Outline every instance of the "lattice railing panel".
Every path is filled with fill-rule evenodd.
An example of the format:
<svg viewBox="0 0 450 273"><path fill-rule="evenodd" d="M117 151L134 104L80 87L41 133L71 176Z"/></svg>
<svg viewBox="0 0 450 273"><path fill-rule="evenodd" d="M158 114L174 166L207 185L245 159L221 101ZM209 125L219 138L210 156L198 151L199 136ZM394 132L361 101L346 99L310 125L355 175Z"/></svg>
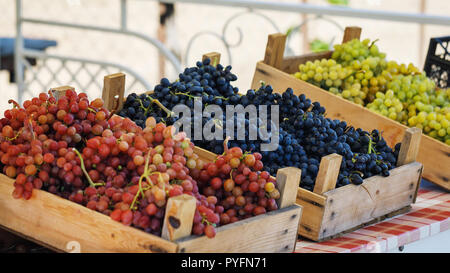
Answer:
<svg viewBox="0 0 450 273"><path fill-rule="evenodd" d="M24 92L22 98L24 100L36 95L41 92L57 86L68 85L75 87L78 90L85 92L92 98L97 97L101 97L104 76L115 73L122 72L126 74L126 85L125 87L126 93L137 92L143 92L151 89L148 83L143 82L136 78L131 71L126 71L113 65L107 65L103 64L83 62L54 58L37 59L36 66L32 66L24 57L22 60L26 69L24 83Z"/></svg>

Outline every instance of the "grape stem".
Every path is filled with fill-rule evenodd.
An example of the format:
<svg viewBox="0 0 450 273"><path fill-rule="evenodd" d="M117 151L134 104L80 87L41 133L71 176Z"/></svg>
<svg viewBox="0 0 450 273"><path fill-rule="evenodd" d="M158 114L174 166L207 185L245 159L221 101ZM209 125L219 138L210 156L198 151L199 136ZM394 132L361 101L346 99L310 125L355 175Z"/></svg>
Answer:
<svg viewBox="0 0 450 273"><path fill-rule="evenodd" d="M75 153L76 153L80 160L81 168L87 179L91 187L101 186L106 185L103 183L94 183L88 174L88 173L85 168L84 161L81 154L79 152L76 148L72 148Z"/></svg>
<svg viewBox="0 0 450 273"><path fill-rule="evenodd" d="M202 214L202 221L200 221L204 224L211 225L214 227L216 227L216 224L209 222L204 214Z"/></svg>
<svg viewBox="0 0 450 273"><path fill-rule="evenodd" d="M372 152L373 147L372 146L373 142L371 137L369 137L368 153L369 154L373 153Z"/></svg>
<svg viewBox="0 0 450 273"><path fill-rule="evenodd" d="M11 99L7 101L9 102L7 103L11 103L15 106L12 107L16 108L20 108L19 102L18 104L15 100Z"/></svg>
<svg viewBox="0 0 450 273"><path fill-rule="evenodd" d="M223 129L223 124L222 120L215 118L211 120L213 121L213 122L218 128Z"/></svg>
<svg viewBox="0 0 450 273"><path fill-rule="evenodd" d="M28 120L28 123L27 124L29 129L32 134L34 141L37 137L36 134L33 129L32 122L32 121L34 114L32 114Z"/></svg>
<svg viewBox="0 0 450 273"><path fill-rule="evenodd" d="M97 111L90 107L88 107L87 110L93 113L97 113Z"/></svg>
<svg viewBox="0 0 450 273"><path fill-rule="evenodd" d="M224 149L224 153L225 155L228 151L228 141L230 140L230 136L227 136L225 140L224 141L223 145Z"/></svg>
<svg viewBox="0 0 450 273"><path fill-rule="evenodd" d="M376 45L374 44L380 40L378 39L377 39L373 41L372 42L368 48L370 48L368 49L372 48L373 45Z"/></svg>
<svg viewBox="0 0 450 273"><path fill-rule="evenodd" d="M24 127L21 127L20 129L14 137L10 138L5 136L4 138L8 141L13 141L17 139L20 135L22 132Z"/></svg>
<svg viewBox="0 0 450 273"><path fill-rule="evenodd" d="M224 100L229 100L229 98L226 98L222 96L217 96L213 97L216 99L217 98Z"/></svg>
<svg viewBox="0 0 450 273"><path fill-rule="evenodd" d="M147 154L146 159L144 171L139 180L138 185L139 189L134 198L130 207L132 210L136 210L137 208L136 204L139 196L140 194L143 199L145 196L145 191L151 189L154 185L149 177L153 174L157 174L159 175L159 179L162 180L162 176L160 172L153 172L149 173L149 169L148 169L150 158L151 149L150 149ZM145 189L142 185L142 184L144 177L149 184Z"/></svg>
<svg viewBox="0 0 450 273"><path fill-rule="evenodd" d="M351 172L354 173L356 173L359 174L362 178L364 175L361 171L355 170Z"/></svg>
<svg viewBox="0 0 450 273"><path fill-rule="evenodd" d="M372 152L376 154L376 151L373 145L374 143L372 138L371 135L367 135L369 136L369 143L368 150L368 154L371 154Z"/></svg>
<svg viewBox="0 0 450 273"><path fill-rule="evenodd" d="M158 107L160 107L165 113L166 111L167 117L171 117L175 116L175 113L166 108L158 99L155 99L153 98L149 95L146 96L150 99L151 103L155 103Z"/></svg>

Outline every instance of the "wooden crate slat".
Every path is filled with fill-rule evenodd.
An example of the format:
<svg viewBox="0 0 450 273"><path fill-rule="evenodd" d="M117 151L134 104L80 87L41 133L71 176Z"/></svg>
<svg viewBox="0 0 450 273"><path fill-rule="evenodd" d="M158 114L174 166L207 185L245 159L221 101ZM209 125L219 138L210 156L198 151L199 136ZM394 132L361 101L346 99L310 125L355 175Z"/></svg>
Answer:
<svg viewBox="0 0 450 273"><path fill-rule="evenodd" d="M221 54L217 52L209 52L211 53L207 53L202 56L202 61L203 61L208 58L210 59L210 65L215 66L220 63Z"/></svg>
<svg viewBox="0 0 450 273"><path fill-rule="evenodd" d="M298 225L302 212L302 207L294 204L285 208L223 226L218 228L215 239L211 239L204 236L191 236L172 242L114 221L107 216L65 199L41 190L34 190L31 200L14 199L11 194L14 188L12 179L0 174L0 207L3 211L0 215L0 225L34 241L40 244L62 252L71 251L67 247L70 241L80 242L81 252L212 252L292 252L295 247L298 229ZM196 146L195 150L201 158L210 161L216 159L214 154Z"/></svg>
<svg viewBox="0 0 450 273"><path fill-rule="evenodd" d="M298 224L302 211L301 207L296 205L270 212L266 214L253 217L223 226L217 228L216 237L210 239L204 236L201 237L193 236L175 241L179 244L179 252L214 252L218 253L229 252L237 253L248 252L292 252L295 247Z"/></svg>
<svg viewBox="0 0 450 273"><path fill-rule="evenodd" d="M421 138L422 134L422 130L418 128L414 127L415 128L410 128L406 130L401 146L398 157L397 164L399 166L410 163L415 161L418 153L419 151Z"/></svg>
<svg viewBox="0 0 450 273"><path fill-rule="evenodd" d="M102 98L104 102L104 108L111 110L121 110L124 102L125 82L125 74L121 73L116 73L114 74L108 75L104 77L104 84L102 94Z"/></svg>
<svg viewBox="0 0 450 273"><path fill-rule="evenodd" d="M361 106L344 99L336 96L316 86L297 79L291 75L267 65L262 62L258 62L256 68L252 84L252 88L258 88L261 80L270 85L278 92L283 92L290 86L296 95L303 93L313 101L319 101L327 110L326 114L327 118L344 120L350 125L361 128L365 130L379 129L386 141L391 147L402 140L405 131L408 127ZM417 161L424 163L424 167L423 176L428 180L450 191L450 168L448 167L450 155L450 146L426 135L422 135Z"/></svg>
<svg viewBox="0 0 450 273"><path fill-rule="evenodd" d="M297 168L293 167L285 167L287 168L282 168L278 170L277 175L277 187L280 192L280 197L277 202L279 208L283 208L294 205L296 201L297 192L295 191L299 186L301 178L301 170Z"/></svg>
<svg viewBox="0 0 450 273"><path fill-rule="evenodd" d="M299 233L305 237L310 238L318 238L321 225L325 208L326 201L326 197L314 193L309 191L302 188L298 188L296 204L303 206L302 217L299 223Z"/></svg>
<svg viewBox="0 0 450 273"><path fill-rule="evenodd" d="M405 206L412 204L416 196L416 192L420 185L420 176L423 167L421 163L413 162L412 165L399 167L393 170L390 176L385 179L387 181L382 181L375 179L367 179L364 184L364 188L368 191L371 197L375 202L376 205L371 214L372 217L378 217ZM389 185L385 184L389 183Z"/></svg>
<svg viewBox="0 0 450 273"><path fill-rule="evenodd" d="M283 56L285 48L286 39L286 35L278 33L276 34L269 35L265 53L264 62L274 67L279 68L280 68L283 60Z"/></svg>
<svg viewBox="0 0 450 273"><path fill-rule="evenodd" d="M323 193L333 189L336 187L337 180L339 173L342 160L342 156L335 153L328 155L321 158L318 174L317 175L313 192L319 194L323 194Z"/></svg>
<svg viewBox="0 0 450 273"><path fill-rule="evenodd" d="M50 193L35 189L30 200L16 199L12 198L13 180L0 173L0 206L2 210L0 214L0 225L4 226L26 236L31 237L36 241L44 243L62 251L67 251L66 246L71 241L76 241L80 244L81 252L176 252L177 245L158 237L114 221L107 216Z"/></svg>
<svg viewBox="0 0 450 273"><path fill-rule="evenodd" d="M332 57L331 56L333 51L323 51L325 52L310 53L300 56L293 56L285 57L282 62L281 66L281 70L286 72L292 74L299 71L299 65L302 64L306 63L308 61L312 61L319 60L323 58L327 59Z"/></svg>
<svg viewBox="0 0 450 273"><path fill-rule="evenodd" d="M190 235L192 231L193 221L196 208L196 201L195 197L185 194L169 198L166 207L165 215L163 225L162 233L161 237L168 240L173 241L180 238L185 237Z"/></svg>
<svg viewBox="0 0 450 273"><path fill-rule="evenodd" d="M216 156L215 154L208 151L202 148L195 146L194 148L194 152L201 158L209 162L211 162L215 160Z"/></svg>
<svg viewBox="0 0 450 273"><path fill-rule="evenodd" d="M391 170L390 176L386 177L374 176L367 179L360 185L349 185L335 189L324 194L327 199L322 225L319 238L324 238L370 221L375 218L382 216L388 213L410 205L414 200L417 188L419 187L422 164L414 162Z"/></svg>
<svg viewBox="0 0 450 273"><path fill-rule="evenodd" d="M74 87L65 85L67 86L61 86L53 88L50 89L50 93L51 91L53 95L57 100L60 96L65 95L66 90L70 90L74 91L75 89Z"/></svg>
<svg viewBox="0 0 450 273"><path fill-rule="evenodd" d="M362 27L352 26L350 27L346 27L344 33L342 43L345 43L350 41L354 39L360 39L361 31L362 33Z"/></svg>

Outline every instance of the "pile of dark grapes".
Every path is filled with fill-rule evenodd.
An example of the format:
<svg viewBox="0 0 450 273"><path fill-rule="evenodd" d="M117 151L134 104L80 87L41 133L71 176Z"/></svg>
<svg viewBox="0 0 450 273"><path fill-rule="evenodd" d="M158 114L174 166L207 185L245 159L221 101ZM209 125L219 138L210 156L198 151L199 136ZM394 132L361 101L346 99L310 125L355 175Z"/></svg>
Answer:
<svg viewBox="0 0 450 273"><path fill-rule="evenodd" d="M283 94L274 93L270 85L263 85L257 90L248 90L245 95L238 94L238 88L232 86L231 82L238 78L231 72L231 66L224 67L220 64L215 67L210 65L209 58L203 62L197 62L195 67L187 68L179 75L179 79L171 83L165 77L155 88L155 92L150 95L140 95L132 94L128 96L124 107L118 114L133 119L140 127L146 117L153 116L159 121L172 125L177 119L171 116L154 102L155 98L168 109L172 109L176 104L183 104L193 108L195 98L201 98L203 105L214 104L220 106L224 113L227 105L241 105L245 107L251 104L255 105L258 110L259 105L275 105L279 107L279 128L268 125L269 137L272 129L279 129L279 144L276 151L261 151L261 144L269 142L261 140L249 140L248 133L250 124L248 114L243 118L235 118L235 138L238 127L245 126L246 140L230 140L230 147L238 147L245 151L259 152L263 155L264 170L275 176L278 169L287 166L294 166L302 169L302 178L300 186L308 190L313 190L320 163L321 158L332 153L341 154L343 158L337 183L337 188L351 183L360 184L367 178L374 175L388 176L390 170L396 166L399 144L396 145L394 150L389 147L377 129L369 132L348 125L345 121L326 119L326 109L317 102L313 102L302 94L296 96L290 87ZM193 140L194 144L218 154L223 153L222 140ZM225 116L220 117L202 118L202 126L212 119L219 120L225 139L226 129ZM270 108L268 108L268 120L270 120Z"/></svg>
<svg viewBox="0 0 450 273"><path fill-rule="evenodd" d="M140 95L132 94L127 98L123 108L119 113L119 116L128 117L134 120L138 126L143 127L146 118L152 116L156 118L157 122L164 121L162 122L173 123L173 118L167 118L167 114L159 107L151 102L155 99L159 100L166 108L170 109L179 104L187 105L192 108L194 105L194 98L201 98L203 107L209 104L218 105L224 107L230 104L244 104L245 101L240 101L241 97L238 95L239 89L231 85L230 82L237 80L237 76L231 73L232 66L223 67L220 63L215 67L210 64L210 59L207 59L202 62L197 62L197 67L186 68L183 73L180 73L177 81L170 83L169 79L163 78L159 84L155 86L153 95L144 94Z"/></svg>

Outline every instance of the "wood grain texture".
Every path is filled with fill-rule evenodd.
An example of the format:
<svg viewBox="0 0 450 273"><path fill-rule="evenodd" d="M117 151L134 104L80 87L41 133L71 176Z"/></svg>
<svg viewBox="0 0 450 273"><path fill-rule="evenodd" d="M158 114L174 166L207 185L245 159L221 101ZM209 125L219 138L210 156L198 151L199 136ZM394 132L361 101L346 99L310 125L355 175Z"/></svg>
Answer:
<svg viewBox="0 0 450 273"><path fill-rule="evenodd" d="M215 160L217 155L202 148L195 146L194 149L194 153L196 153L199 157L208 162L211 162Z"/></svg>
<svg viewBox="0 0 450 273"><path fill-rule="evenodd" d="M166 210L163 224L162 233L162 238L172 241L191 235L193 223L194 215L196 208L196 201L195 197L185 194L169 198L166 206Z"/></svg>
<svg viewBox="0 0 450 273"><path fill-rule="evenodd" d="M342 160L342 156L334 153L321 158L318 174L317 175L313 192L317 194L322 194L326 192L335 188L336 186L337 180L339 173Z"/></svg>
<svg viewBox="0 0 450 273"><path fill-rule="evenodd" d="M11 194L14 188L12 179L0 174L0 225L24 235L44 244L49 245L61 251L69 251L68 247L72 241L79 242L80 252L176 252L177 245L158 237L114 221L107 216L50 193L39 190L33 190L33 195L30 200L14 199Z"/></svg>
<svg viewBox="0 0 450 273"><path fill-rule="evenodd" d="M314 241L321 242L340 237L344 235L373 224L378 223L386 219L391 218L395 216L404 214L409 212L412 208L410 205L397 210L396 210L382 216L375 218L370 221L351 228L342 232L326 237L322 237L319 239L314 240Z"/></svg>
<svg viewBox="0 0 450 273"><path fill-rule="evenodd" d="M264 62L265 63L273 67L277 68L281 68L281 64L282 64L285 47L286 39L286 34L277 33L276 34L272 34L268 36L268 40L265 53Z"/></svg>
<svg viewBox="0 0 450 273"><path fill-rule="evenodd" d="M361 35L362 29L363 28L355 26L345 27L342 43L345 43L354 39L358 39L359 40Z"/></svg>
<svg viewBox="0 0 450 273"><path fill-rule="evenodd" d="M302 211L302 207L294 205L286 208L253 217L223 226L217 228L216 236L212 238L193 236L175 241L179 244L179 252L195 252L232 253L255 252L263 253L280 252L291 252L294 250L297 237L297 230Z"/></svg>
<svg viewBox="0 0 450 273"><path fill-rule="evenodd" d="M295 204L296 200L297 192L300 183L301 177L301 170L297 168L293 167L287 167L278 170L276 178L277 180L277 187L280 192L280 198L277 200L278 208L284 208Z"/></svg>
<svg viewBox="0 0 450 273"><path fill-rule="evenodd" d="M376 205L371 213L371 217L376 218L412 204L415 198L416 192L420 185L421 173L423 167L421 163L414 162L392 170L390 176L381 179L369 178L364 181L363 186L369 193L371 197L375 202Z"/></svg>
<svg viewBox="0 0 450 273"><path fill-rule="evenodd" d="M299 223L299 227L298 234L304 237L312 239L317 239L319 236L320 229L322 222L326 201L326 199L324 196L316 194L302 188L298 188L297 197L296 203L303 207L302 215L301 219Z"/></svg>
<svg viewBox="0 0 450 273"><path fill-rule="evenodd" d="M102 95L102 98L104 102L104 107L110 111L115 109L117 110L121 110L124 102L125 82L125 74L121 73L117 73L109 75L104 77L104 83Z"/></svg>
<svg viewBox="0 0 450 273"><path fill-rule="evenodd" d="M258 62L256 68L252 84L253 89L259 87L259 82L263 81L272 86L276 92L283 92L289 87L293 88L295 95L303 93L313 101L319 101L327 110L326 114L327 118L345 120L350 125L361 128L365 130L379 129L387 142L392 147L402 140L405 131L408 127L354 103L334 95L313 85L297 79L289 74L269 66L262 62ZM426 135L422 134L421 142L419 152L416 160L424 164L424 170L423 174L424 178L445 189L450 191L450 150L450 146Z"/></svg>
<svg viewBox="0 0 450 273"><path fill-rule="evenodd" d="M334 235L370 221L376 218L384 215L412 204L416 190L419 185L422 164L415 162L397 168L392 170L389 177L374 176L364 180L363 184L359 185L350 184L346 186L335 189L324 194L327 199L322 224L319 235L319 239Z"/></svg>
<svg viewBox="0 0 450 273"><path fill-rule="evenodd" d="M51 88L50 90L55 98L58 100L60 96L65 95L65 93L68 89L69 90L75 91L75 88L71 86L61 86L59 87Z"/></svg>
<svg viewBox="0 0 450 273"><path fill-rule="evenodd" d="M413 128L409 128L405 131L405 135L404 135L399 153L397 162L397 166L399 166L410 163L415 161L420 148L420 144L422 133L422 129L414 127Z"/></svg>
<svg viewBox="0 0 450 273"><path fill-rule="evenodd" d="M203 61L208 58L210 59L210 64L213 66L215 66L220 63L221 54L217 52L209 52L211 53L207 53L202 56L202 61Z"/></svg>
<svg viewBox="0 0 450 273"><path fill-rule="evenodd" d="M215 238L191 236L181 239L180 243L166 240L114 221L107 216L47 192L39 190L34 190L31 200L13 199L12 194L14 180L0 174L0 226L13 231L21 236L42 245L61 252L70 252L74 246L80 245L80 252L216 252L291 252L295 247L299 223L301 217L302 207L295 205L254 217L218 228ZM216 158L213 153L197 148L206 161ZM185 213L181 212L179 217L184 217Z"/></svg>
<svg viewBox="0 0 450 273"><path fill-rule="evenodd" d="M282 60L281 69L279 69L283 71L290 74L294 74L294 73L299 71L299 66L300 64L304 64L309 61L311 61L320 60L324 58L327 59L331 58L333 51L323 51L325 52L310 53L299 56L291 56L287 57Z"/></svg>

